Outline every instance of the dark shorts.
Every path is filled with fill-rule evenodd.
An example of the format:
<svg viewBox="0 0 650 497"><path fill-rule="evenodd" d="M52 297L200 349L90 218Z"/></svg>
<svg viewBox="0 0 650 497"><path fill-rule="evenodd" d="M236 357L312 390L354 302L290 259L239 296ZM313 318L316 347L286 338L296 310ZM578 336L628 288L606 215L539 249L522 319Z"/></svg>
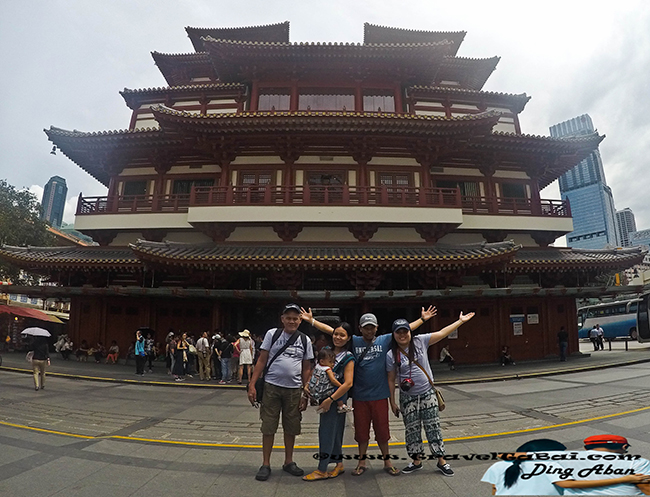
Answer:
<svg viewBox="0 0 650 497"><path fill-rule="evenodd" d="M262 420L261 431L263 435L274 435L277 431L281 412L282 414L282 425L284 433L290 435L299 435L301 432L301 420L302 414L300 410L300 405L302 393L302 388L285 388L266 383L265 384L262 402L260 409L260 419Z"/></svg>
<svg viewBox="0 0 650 497"><path fill-rule="evenodd" d="M361 401L353 399L354 416L355 440L359 443L367 443L370 439L370 430L371 422L375 435L375 440L379 443L387 442L390 438L388 410L388 399L384 399L372 401Z"/></svg>

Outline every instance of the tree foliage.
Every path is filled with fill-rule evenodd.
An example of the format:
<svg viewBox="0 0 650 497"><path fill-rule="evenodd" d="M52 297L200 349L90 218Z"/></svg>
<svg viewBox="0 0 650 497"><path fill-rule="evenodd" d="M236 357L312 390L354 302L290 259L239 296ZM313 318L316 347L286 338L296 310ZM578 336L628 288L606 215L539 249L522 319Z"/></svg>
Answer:
<svg viewBox="0 0 650 497"><path fill-rule="evenodd" d="M26 190L20 190L9 184L6 180L0 179L0 245L21 246L51 246L54 242L54 236L47 229L47 223L40 219L40 205L35 195ZM0 279L4 281L10 281L17 284L26 284L35 282L35 277L21 272L18 267L0 260Z"/></svg>

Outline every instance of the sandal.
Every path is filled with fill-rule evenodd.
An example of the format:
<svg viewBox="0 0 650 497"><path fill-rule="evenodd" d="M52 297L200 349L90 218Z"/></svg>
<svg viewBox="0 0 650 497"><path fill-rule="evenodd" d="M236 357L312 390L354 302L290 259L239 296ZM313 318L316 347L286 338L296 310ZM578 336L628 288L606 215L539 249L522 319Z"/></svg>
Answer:
<svg viewBox="0 0 650 497"><path fill-rule="evenodd" d="M311 473L302 477L303 481L313 481L329 479L330 477L329 473L323 472L319 470L316 470Z"/></svg>
<svg viewBox="0 0 650 497"><path fill-rule="evenodd" d="M388 466L383 468L383 470L387 473L392 476L396 476L400 474L400 470L397 468L393 466Z"/></svg>
<svg viewBox="0 0 650 497"><path fill-rule="evenodd" d="M354 476L359 476L363 474L368 469L367 466L361 466L361 465L354 469L351 474Z"/></svg>
<svg viewBox="0 0 650 497"><path fill-rule="evenodd" d="M335 478L344 473L345 471L346 470L342 467L338 467L338 466L334 468L334 470L328 473L330 479L331 478Z"/></svg>

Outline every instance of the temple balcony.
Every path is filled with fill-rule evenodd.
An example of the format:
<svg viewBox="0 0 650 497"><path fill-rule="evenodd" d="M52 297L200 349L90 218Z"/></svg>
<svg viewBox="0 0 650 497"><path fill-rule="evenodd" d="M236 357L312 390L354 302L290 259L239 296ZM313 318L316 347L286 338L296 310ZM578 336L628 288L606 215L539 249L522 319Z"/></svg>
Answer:
<svg viewBox="0 0 650 497"><path fill-rule="evenodd" d="M461 230L514 230L520 232L545 230L564 233L572 231L571 213L568 202L560 200L540 200L513 198L463 196L458 188L435 188L388 186L310 185L286 186L264 185L197 187L187 194L125 195L94 197L79 197L75 227L82 230L113 229L162 228L176 229L191 228L203 223L315 223L319 224L332 223L340 224L366 222L397 224L404 223L432 223L453 224Z"/></svg>

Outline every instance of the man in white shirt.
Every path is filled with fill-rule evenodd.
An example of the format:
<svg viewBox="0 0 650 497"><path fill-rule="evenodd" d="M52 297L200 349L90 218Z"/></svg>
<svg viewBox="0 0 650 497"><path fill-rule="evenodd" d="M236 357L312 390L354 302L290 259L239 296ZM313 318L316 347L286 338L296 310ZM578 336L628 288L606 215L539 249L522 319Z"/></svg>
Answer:
<svg viewBox="0 0 650 497"><path fill-rule="evenodd" d="M199 370L200 380L210 380L211 375L210 360L210 353L211 351L208 339L208 333L204 332L201 337L196 343L196 347L198 354Z"/></svg>

